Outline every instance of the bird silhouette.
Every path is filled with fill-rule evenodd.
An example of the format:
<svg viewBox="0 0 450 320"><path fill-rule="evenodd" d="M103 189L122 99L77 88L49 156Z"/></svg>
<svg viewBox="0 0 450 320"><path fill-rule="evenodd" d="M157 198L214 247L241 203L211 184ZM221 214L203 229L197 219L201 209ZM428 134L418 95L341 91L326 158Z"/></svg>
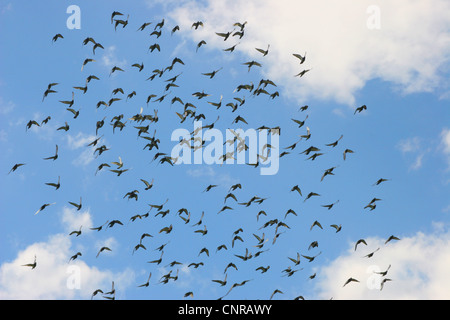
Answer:
<svg viewBox="0 0 450 320"><path fill-rule="evenodd" d="M56 183L47 183L45 184L51 186L55 188L55 190L58 190L60 187L60 176L58 176L58 182Z"/></svg>
<svg viewBox="0 0 450 320"><path fill-rule="evenodd" d="M54 156L46 157L48 158L43 158L43 160L53 160L53 161L57 159L58 159L58 145L56 145L56 149L55 154Z"/></svg>
<svg viewBox="0 0 450 320"><path fill-rule="evenodd" d="M360 282L360 281L354 278L351 277L347 280L346 281L343 286L344 287L348 284L352 282Z"/></svg>
<svg viewBox="0 0 450 320"><path fill-rule="evenodd" d="M35 254L34 258L34 262L32 263L30 263L22 265L23 266L30 267L31 269L35 269L37 265L36 256Z"/></svg>
<svg viewBox="0 0 450 320"><path fill-rule="evenodd" d="M79 211L80 211L82 207L82 199L80 196L80 201L79 203L69 202L69 204L70 204L76 208L78 212Z"/></svg>
<svg viewBox="0 0 450 320"><path fill-rule="evenodd" d="M10 170L8 174L10 174L10 173L15 171L20 167L25 165L25 163L16 163Z"/></svg>

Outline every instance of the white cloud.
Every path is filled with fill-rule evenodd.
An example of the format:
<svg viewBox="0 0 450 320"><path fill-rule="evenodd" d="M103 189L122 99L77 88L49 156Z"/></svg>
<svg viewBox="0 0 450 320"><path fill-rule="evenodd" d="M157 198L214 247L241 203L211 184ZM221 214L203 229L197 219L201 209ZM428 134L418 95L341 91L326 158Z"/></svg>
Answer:
<svg viewBox="0 0 450 320"><path fill-rule="evenodd" d="M448 167L450 170L450 129L446 128L444 128L441 133L441 141L442 151L446 157L447 159Z"/></svg>
<svg viewBox="0 0 450 320"><path fill-rule="evenodd" d="M64 207L61 216L61 221L65 228L66 232L70 233L71 232L79 229L82 225L82 233L92 232L88 229L93 227L92 217L88 209L82 212L79 212L75 209Z"/></svg>
<svg viewBox="0 0 450 320"><path fill-rule="evenodd" d="M372 30L367 27L368 20L373 18L373 13L367 11L374 1L329 0L312 2L305 0L261 1L251 0L219 1L207 0L202 2L187 1L172 8L168 13L169 17L180 25L180 33L193 39L196 43L202 39L207 41L205 48L224 48L240 41L235 50L245 53L250 59L256 59L263 64L265 74L277 83L284 85L286 94L303 102L312 97L352 105L357 104L355 94L369 81L377 78L390 82L404 93L418 92L448 89L448 82L442 70L448 70L448 54L450 50L449 17L450 3L444 0L435 0L432 5L426 0L402 0L379 3L381 28ZM214 32L238 31L232 23L247 21L244 38L240 40L232 37L226 43ZM306 61L302 66L292 53L308 52ZM193 31L191 27L192 23L199 20L203 21L206 27ZM301 79L292 77L298 72L312 68L311 72ZM254 48L266 48L269 43L270 53L264 57Z"/></svg>
<svg viewBox="0 0 450 320"><path fill-rule="evenodd" d="M10 101L6 102L1 96L0 98L0 115L4 115L3 116L8 114L14 110L16 106L15 105L12 101Z"/></svg>
<svg viewBox="0 0 450 320"><path fill-rule="evenodd" d="M71 250L71 239L66 235L56 234L49 237L46 242L41 242L30 245L24 250L19 252L15 260L5 263L0 266L0 299L73 299L77 298L88 299L94 290L100 287L104 287L109 284L109 279L113 278L113 274L108 271L102 271L94 267L90 267L85 262L78 260L69 264L69 257L74 254ZM22 266L23 264L32 263L36 254L37 267L32 270L31 268Z"/></svg>
<svg viewBox="0 0 450 320"><path fill-rule="evenodd" d="M207 177L209 181L210 180L214 181L214 183L219 185L224 188L228 189L231 185L239 182L239 179L235 178L234 178L227 173L218 173L210 166L200 168L196 169L189 169L187 170L187 174L192 177L198 178L201 177Z"/></svg>
<svg viewBox="0 0 450 320"><path fill-rule="evenodd" d="M3 129L1 129L0 132L0 142L7 142L8 140L8 136L7 132Z"/></svg>
<svg viewBox="0 0 450 320"><path fill-rule="evenodd" d="M420 142L420 138L416 137L415 137L403 140L401 140L398 144L398 146L401 152L403 153L416 152L420 150L421 143Z"/></svg>
<svg viewBox="0 0 450 320"><path fill-rule="evenodd" d="M77 230L83 224L83 233L88 232L93 223L89 211L85 211L80 213L65 207L59 216L66 233L50 235L46 241L39 242L28 245L24 250L18 252L16 257L13 261L3 263L0 267L0 299L9 300L15 300L19 299L34 300L43 299L47 300L76 299L90 299L93 291L100 288L106 293L111 285L111 281L115 282L122 292L134 282L135 272L127 267L124 271L116 273L109 270L102 270L94 266L89 266L84 260L83 255L75 260L69 261L71 257L77 252L97 254L88 248L84 248L78 244L73 245L69 231ZM96 247L110 246L113 250L117 248L117 242L112 236L102 241L96 243ZM22 265L33 263L35 255L37 265L35 269Z"/></svg>
<svg viewBox="0 0 450 320"><path fill-rule="evenodd" d="M393 300L436 300L441 299L446 300L450 299L450 275L448 271L450 264L450 233L442 231L442 226L433 233L425 234L420 232L410 237L405 237L400 240L385 244L385 240L378 237L365 238L368 245L354 250L354 243L350 244L347 252L322 268L318 274L316 285L317 298L326 300L330 298L352 300L376 299ZM380 281L382 277L374 272L381 272L386 271L390 264L391 266L385 278L393 280L386 283L380 291ZM351 277L357 279L359 283L353 282L343 287L344 283ZM377 249L381 248L370 258L364 258L363 256Z"/></svg>
<svg viewBox="0 0 450 320"><path fill-rule="evenodd" d="M85 134L80 132L74 137L68 133L67 138L68 145L71 150L76 150L84 147L85 149L71 162L76 166L85 166L92 162L95 158L93 148L86 146L97 138L95 137L97 136Z"/></svg>
<svg viewBox="0 0 450 320"><path fill-rule="evenodd" d="M107 47L101 59L101 64L110 69L115 66L117 66L123 68L127 64L127 60L125 59L119 59L117 56L116 51L116 47L113 45Z"/></svg>
<svg viewBox="0 0 450 320"><path fill-rule="evenodd" d="M430 148L424 148L422 140L418 137L415 137L402 140L397 144L397 148L405 155L409 154L415 157L414 158L408 169L414 171L421 168L423 164L423 159L426 153L430 151Z"/></svg>

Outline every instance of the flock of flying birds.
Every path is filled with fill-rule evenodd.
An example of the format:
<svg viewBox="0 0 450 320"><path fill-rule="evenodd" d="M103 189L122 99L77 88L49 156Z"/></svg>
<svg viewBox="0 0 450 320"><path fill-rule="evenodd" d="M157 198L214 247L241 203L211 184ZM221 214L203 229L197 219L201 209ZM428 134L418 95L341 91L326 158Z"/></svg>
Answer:
<svg viewBox="0 0 450 320"><path fill-rule="evenodd" d="M256 216L257 231L250 236L255 241L245 248L245 253L233 254L235 259L224 266L223 279L211 279L211 285L218 285L225 288L224 293L219 299L226 297L236 288L244 285L252 279L234 282L230 282L232 272L238 272L240 265L250 260L255 261L261 255L273 247L280 236L294 227L287 219L289 215L297 216L295 209L290 209L281 217L268 219L268 213L260 209ZM153 114L143 114L142 108L140 113L132 116L125 122L123 113L115 116L109 121L114 134L133 123L139 138L143 139L147 145L143 147L153 153L153 159L168 166L173 166L175 161L169 154L160 150L160 141L152 127L159 121L158 110L154 110ZM200 261L179 262L175 260L169 263L170 271L155 281L156 285L178 280L179 268L185 264L189 268L201 268L208 263L208 259L211 255L233 250L237 243L243 243L245 226L234 231L230 239L213 249L207 239L204 247L194 253L194 258L205 258ZM189 118L195 120L206 119L204 114L199 112L201 100L210 95L204 92L196 92L191 95L200 102L196 105L189 102L183 103L184 97L174 96L170 103L182 106L182 111L176 112L181 124ZM222 207L216 214L225 214L233 209L231 201L244 209L264 202L268 199L256 196L245 202L239 202L236 195L244 186L240 182L230 186ZM208 213L203 211L197 220L188 208L180 208L177 213L180 224L191 224L195 234L207 237L208 231L207 225ZM262 79L256 87L253 83L239 85L234 92L244 92L249 96L267 95L274 100L279 94L278 90L271 93L269 88L276 88L276 84L268 79ZM58 100L70 114L73 122L79 117L81 111L76 109L75 90L81 94L85 94L92 81L102 81L97 75L88 75L84 86L75 86L70 100ZM147 250L150 246L150 239L169 234L176 237L177 225L172 223L161 227L158 234L142 233L131 254ZM152 216L163 219L172 212L167 206L168 199L160 204L149 204L150 208L145 214L131 216L128 223L143 223ZM282 276L291 277L302 269L300 263L313 262L323 251L313 254L298 254L294 257L287 257L291 264L281 271ZM98 135L104 128L106 117L101 117L94 128L96 137L88 146L93 148L97 159L104 159L103 153L110 149L101 143L102 136ZM170 246L169 241L154 249L160 252L159 258L148 261L146 268L150 269L148 276L138 287L148 287L155 271L151 268L161 265ZM125 99L130 101L136 94L135 90L127 95L122 88L115 88L109 101L99 100L95 107L107 109ZM182 73L166 77L163 95L149 94L146 100L147 106L151 102L162 102L169 94L171 89L178 87L177 80ZM126 193L123 198L129 200L142 201L144 191L148 191L154 187L155 179L140 179L140 186ZM119 157L118 161L103 162L98 165L95 175L100 171L108 170L118 176L125 174L130 170ZM306 133L300 136L299 140L284 149L280 157L288 156L300 143L309 140L311 133L309 127L305 126L308 116L304 120L292 119L293 123L300 128L306 127ZM165 31L165 22L163 18L159 23L145 22L136 31L143 32L149 30L151 37L159 38ZM237 22L233 26L233 31L215 33L225 41L244 37L246 24ZM182 59L176 58L165 68L152 70L147 80L152 81L170 73L177 63L181 68L185 64ZM222 105L222 96L218 102L207 101L206 106L210 105L217 110L224 107L230 107L231 112L238 111L245 102L245 97L235 97L233 102ZM115 30L129 28L129 16L114 10L110 22ZM97 289L92 294L91 299L98 295L106 299L115 299L116 292L113 280L111 289ZM303 202L321 195L315 192L304 193L299 185L294 185L289 191L303 198ZM119 226L125 227L124 220L114 218L91 230L99 231ZM324 154L319 147L311 146L300 152L312 161ZM90 36L81 43L85 46L92 46L92 55L105 48L102 44ZM42 101L57 93L58 83L49 83L43 94ZM27 130L34 126L45 126L51 119L51 115L42 121L30 120L26 126ZM59 148L56 144L55 152L43 158L44 161L57 161L59 156ZM377 204L381 199L374 197L363 209L372 211L376 209ZM66 201L79 212L84 205L82 197L77 201ZM335 166L323 171L320 182L335 174ZM265 274L270 270L271 265L260 265L253 271L258 274ZM263 67L260 62L254 60L243 63L250 72L253 67ZM144 63L133 63L130 67L140 73L148 68ZM99 258L112 249L106 245L97 249L96 257ZM315 219L309 229L324 229L328 227ZM301 66L306 61L306 53L301 55L294 52L294 57ZM269 44L266 49L255 48L261 55L261 60L271 52ZM44 183L57 190L61 187L61 181L59 176L57 181ZM148 53L163 50L157 42L148 47ZM212 80L222 68L201 74ZM40 267L36 255L34 261L23 265L32 269ZM334 149L342 139L342 134L336 141L326 144L326 148ZM81 65L82 72L87 65L95 62L95 58L86 58ZM126 72L122 67L114 66L110 71L109 76L116 73ZM40 214L54 203L46 203L41 205L35 213ZM197 21L192 24L192 32L203 27L203 21ZM344 162L354 151L346 147L342 155ZM235 141L240 141L242 148L237 148L235 152L246 150L245 140L236 137ZM383 277L382 286L392 279L386 278L389 268L379 274ZM83 235L82 227L70 233L70 236L79 237ZM65 41L63 34L57 34L52 38L52 42ZM210 184L201 193L213 192L218 185ZM56 130L70 131L70 123L66 122ZM355 243L355 251L362 245L368 246L364 238ZM339 233L343 227L339 224L331 224L330 228ZM313 250L319 247L318 241L312 241L307 250ZM354 277L350 277L342 286L361 281ZM26 163L16 163L8 173L18 170ZM272 299L275 294L283 294L282 290L276 289L266 297ZM199 51L207 42L203 40L196 45L195 52ZM78 252L69 258L69 263L83 256ZM184 293L183 298L195 297L195 290ZM340 202L339 201L321 206L330 210ZM381 178L373 183L376 187L390 179ZM311 69L304 69L293 76L302 77ZM243 117L237 116L233 122L247 124ZM355 109L355 114L362 112L368 108L364 105ZM231 53L236 49L236 44L222 50ZM400 239L393 235L387 238L386 243ZM179 30L178 25L170 30L170 36ZM299 113L309 109L307 105L300 108ZM219 118L204 128L212 128ZM371 258L380 248L364 257ZM301 294L294 299L305 299ZM308 277L313 280L316 274ZM269 152L270 146L265 149Z"/></svg>

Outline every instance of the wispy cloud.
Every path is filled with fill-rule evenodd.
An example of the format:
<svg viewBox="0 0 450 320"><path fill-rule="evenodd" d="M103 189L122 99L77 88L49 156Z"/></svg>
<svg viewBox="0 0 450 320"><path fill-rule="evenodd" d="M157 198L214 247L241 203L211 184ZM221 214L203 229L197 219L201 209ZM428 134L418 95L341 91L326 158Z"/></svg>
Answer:
<svg viewBox="0 0 450 320"><path fill-rule="evenodd" d="M441 133L441 144L440 142L441 149L443 153L447 160L448 168L449 171L450 169L450 129L448 128L444 128Z"/></svg>
<svg viewBox="0 0 450 320"><path fill-rule="evenodd" d="M92 162L95 159L93 147L87 147L87 145L97 138L96 136L83 133L79 132L75 137L69 134L67 135L67 139L68 147L72 150L77 150L81 148L84 148L82 152L72 161L72 164L76 166L86 166Z"/></svg>
<svg viewBox="0 0 450 320"><path fill-rule="evenodd" d="M75 211L77 210L73 208L64 207L61 216L61 221L64 226L67 233L77 230L82 226L82 232L87 233L91 232L90 228L93 226L92 218L89 209L82 212Z"/></svg>
<svg viewBox="0 0 450 320"><path fill-rule="evenodd" d="M0 98L0 115L2 115L3 116L8 114L14 110L16 106L12 101L5 101L1 96Z"/></svg>
<svg viewBox="0 0 450 320"><path fill-rule="evenodd" d="M239 181L240 180L231 176L227 173L219 173L214 170L211 166L203 166L203 167L196 169L189 169L186 171L189 176L197 178L204 177L212 181L212 180L219 185L227 189L233 184L238 183Z"/></svg>
<svg viewBox="0 0 450 320"><path fill-rule="evenodd" d="M107 68L110 69L114 67L115 66L121 67L121 68L125 67L127 63L127 59L121 59L117 57L117 50L116 46L112 45L107 47L101 59L101 64Z"/></svg>
<svg viewBox="0 0 450 320"><path fill-rule="evenodd" d="M402 140L397 144L397 148L405 155L409 155L413 156L413 161L409 166L409 170L415 171L421 168L423 164L423 159L426 153L429 152L429 148L425 148L422 141L419 137L415 137Z"/></svg>

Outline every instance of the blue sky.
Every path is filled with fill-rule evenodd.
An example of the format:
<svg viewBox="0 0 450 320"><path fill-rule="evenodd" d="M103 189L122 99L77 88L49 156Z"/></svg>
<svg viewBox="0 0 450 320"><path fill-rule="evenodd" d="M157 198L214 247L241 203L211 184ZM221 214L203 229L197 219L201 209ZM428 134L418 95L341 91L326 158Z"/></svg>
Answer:
<svg viewBox="0 0 450 320"><path fill-rule="evenodd" d="M400 1L369 8L371 1L359 3L324 1L322 5L285 0L277 2L234 1L227 3L208 1L138 1L125 5L118 1L0 2L0 69L0 132L2 180L0 202L0 297L4 299L90 299L94 289L109 291L114 280L117 299L184 299L184 293L192 291L195 299L269 299L275 289L283 291L273 299L292 299L299 296L309 299L448 299L449 226L450 139L448 70L450 25L446 1ZM299 141L291 153L281 158L276 175L261 175L259 169L247 165L161 164L152 160L156 152L170 153L176 143L169 138L175 129L195 130L191 118L181 124L176 112L182 113L183 105L170 102L175 96L196 106L196 112L205 114L204 124L210 124L220 117L214 126L224 134L228 128L256 129L262 125L281 128L279 152L296 142L310 127L311 139ZM148 136L160 138L159 150L142 150L147 142L138 135L130 118L142 110L142 114L153 115L157 109L159 122L149 124ZM259 83L260 79L271 79L277 86L266 86L267 91L281 93L275 98L235 90L239 84ZM80 29L67 28L68 6L74 4L80 8ZM267 200L246 206L224 199L232 185L240 183L243 187L232 192L241 204L256 196ZM243 38L232 37L225 41L215 33L238 31L233 23L247 21ZM114 10L130 16L128 26L115 29L110 20ZM122 100L107 107L96 108L97 101L111 99L115 88L123 88ZM243 261L235 256L258 252L256 236L268 238L259 256ZM274 243L275 227L260 228L272 218L287 223ZM88 144L98 137L108 150L97 158ZM170 66L176 56L184 61L150 82L152 71ZM385 270L391 264L387 278L393 279L381 291L377 287L381 278L372 272ZM300 153L311 146L319 147L324 154L312 161ZM113 132L110 119L123 113L126 128ZM127 171L119 177L110 171L120 156ZM70 100L74 91L76 120L60 101ZM97 232L89 229L113 220L124 223ZM226 286L210 281L223 280L225 267L232 261L239 270L228 269ZM245 103L234 112L225 104L245 97ZM88 36L104 46L92 53L92 44L81 44ZM85 94L73 86L84 86L89 74L101 79L91 81ZM184 207L192 214L186 225L176 211ZM317 256L313 263L302 257L296 267L290 259L298 255ZM161 205L170 212L163 218L148 204ZM48 123L25 130L29 120L40 122L50 115ZM174 86L165 92L166 80L181 73ZM154 237L141 240L147 249L133 250L145 232ZM374 198L381 198L373 212L363 208ZM41 100L48 83L59 83L46 98ZM164 18L161 36L149 35ZM303 66L291 54L307 52ZM334 174L319 181L325 169L336 167ZM179 278L164 284L159 281L168 273ZM126 193L138 189L138 200L124 198ZM311 13L301 20L294 13L300 8ZM147 263L160 258L159 246L165 244L161 264ZM263 66L249 69L243 63L255 60ZM159 43L162 52L148 52L149 45ZM212 80L201 74L222 68ZM206 101L217 102L223 96L223 106L218 110ZM83 206L79 212L68 202L78 202L81 196ZM204 91L211 95L199 100L191 94ZM105 118L105 124L95 136L96 122ZM288 278L282 271L287 268L300 269ZM55 144L59 147L57 160L42 160L55 153ZM249 124L231 123L240 114ZM268 56L264 56L254 48L266 48L270 44ZM293 76L304 69L311 69L302 79ZM233 233L241 228L240 237L232 246ZM203 20L204 26L194 31L191 24ZM170 234L159 233L162 227L174 226ZM233 284L246 280L252 281L229 291ZM155 181L149 191L140 180ZM302 196L290 191L296 184L302 189ZM36 257L36 269L23 267ZM57 190L45 183L56 183L60 177L61 187ZM324 146L343 136L335 148ZM368 109L354 115L355 109L365 104ZM100 163L112 165L95 174ZM353 248L358 239L365 239L367 244ZM109 75L115 65L126 70ZM131 66L135 63L144 63L142 72ZM148 217L131 221L131 217L148 213ZM145 283L151 271L150 287L137 287ZM152 22L144 31L136 31L145 22ZM321 206L339 201L330 211ZM391 234L401 239L384 244ZM291 119L305 120L301 129ZM59 32L65 37L52 43L52 39ZM343 287L349 277L360 280ZM79 238L69 233L82 227ZM368 21L380 22L373 29L367 26ZM355 151L343 160L344 149ZM305 201L308 192L321 194ZM337 234L330 224L343 225ZM96 254L106 245L113 251ZM225 204L234 208L217 214ZM150 94L157 95L147 106L146 99ZM376 186L372 185L380 178L390 179ZM68 261L77 252L83 253L75 261ZM9 173L16 163L27 164ZM194 232L207 226L207 235ZM68 122L69 131L56 130ZM204 211L203 224L194 227ZM188 264L204 262L197 270ZM82 68L85 58L96 59ZM168 93L162 103L152 101ZM324 229L310 227L317 220ZM262 275L257 267L271 267ZM219 186L203 193L208 184ZM222 51L236 44L235 52ZM222 243L229 249L215 252ZM200 39L207 42L196 52ZM53 204L35 214L43 204ZM298 214L284 216L290 208ZM362 258L379 248L372 258ZM209 257L199 251L206 246ZM263 209L268 216L255 216ZM314 240L320 246L308 248ZM170 34L177 24L181 30ZM421 22L422 29L411 28ZM125 99L134 90L135 97ZM306 112L298 109L308 104Z"/></svg>

